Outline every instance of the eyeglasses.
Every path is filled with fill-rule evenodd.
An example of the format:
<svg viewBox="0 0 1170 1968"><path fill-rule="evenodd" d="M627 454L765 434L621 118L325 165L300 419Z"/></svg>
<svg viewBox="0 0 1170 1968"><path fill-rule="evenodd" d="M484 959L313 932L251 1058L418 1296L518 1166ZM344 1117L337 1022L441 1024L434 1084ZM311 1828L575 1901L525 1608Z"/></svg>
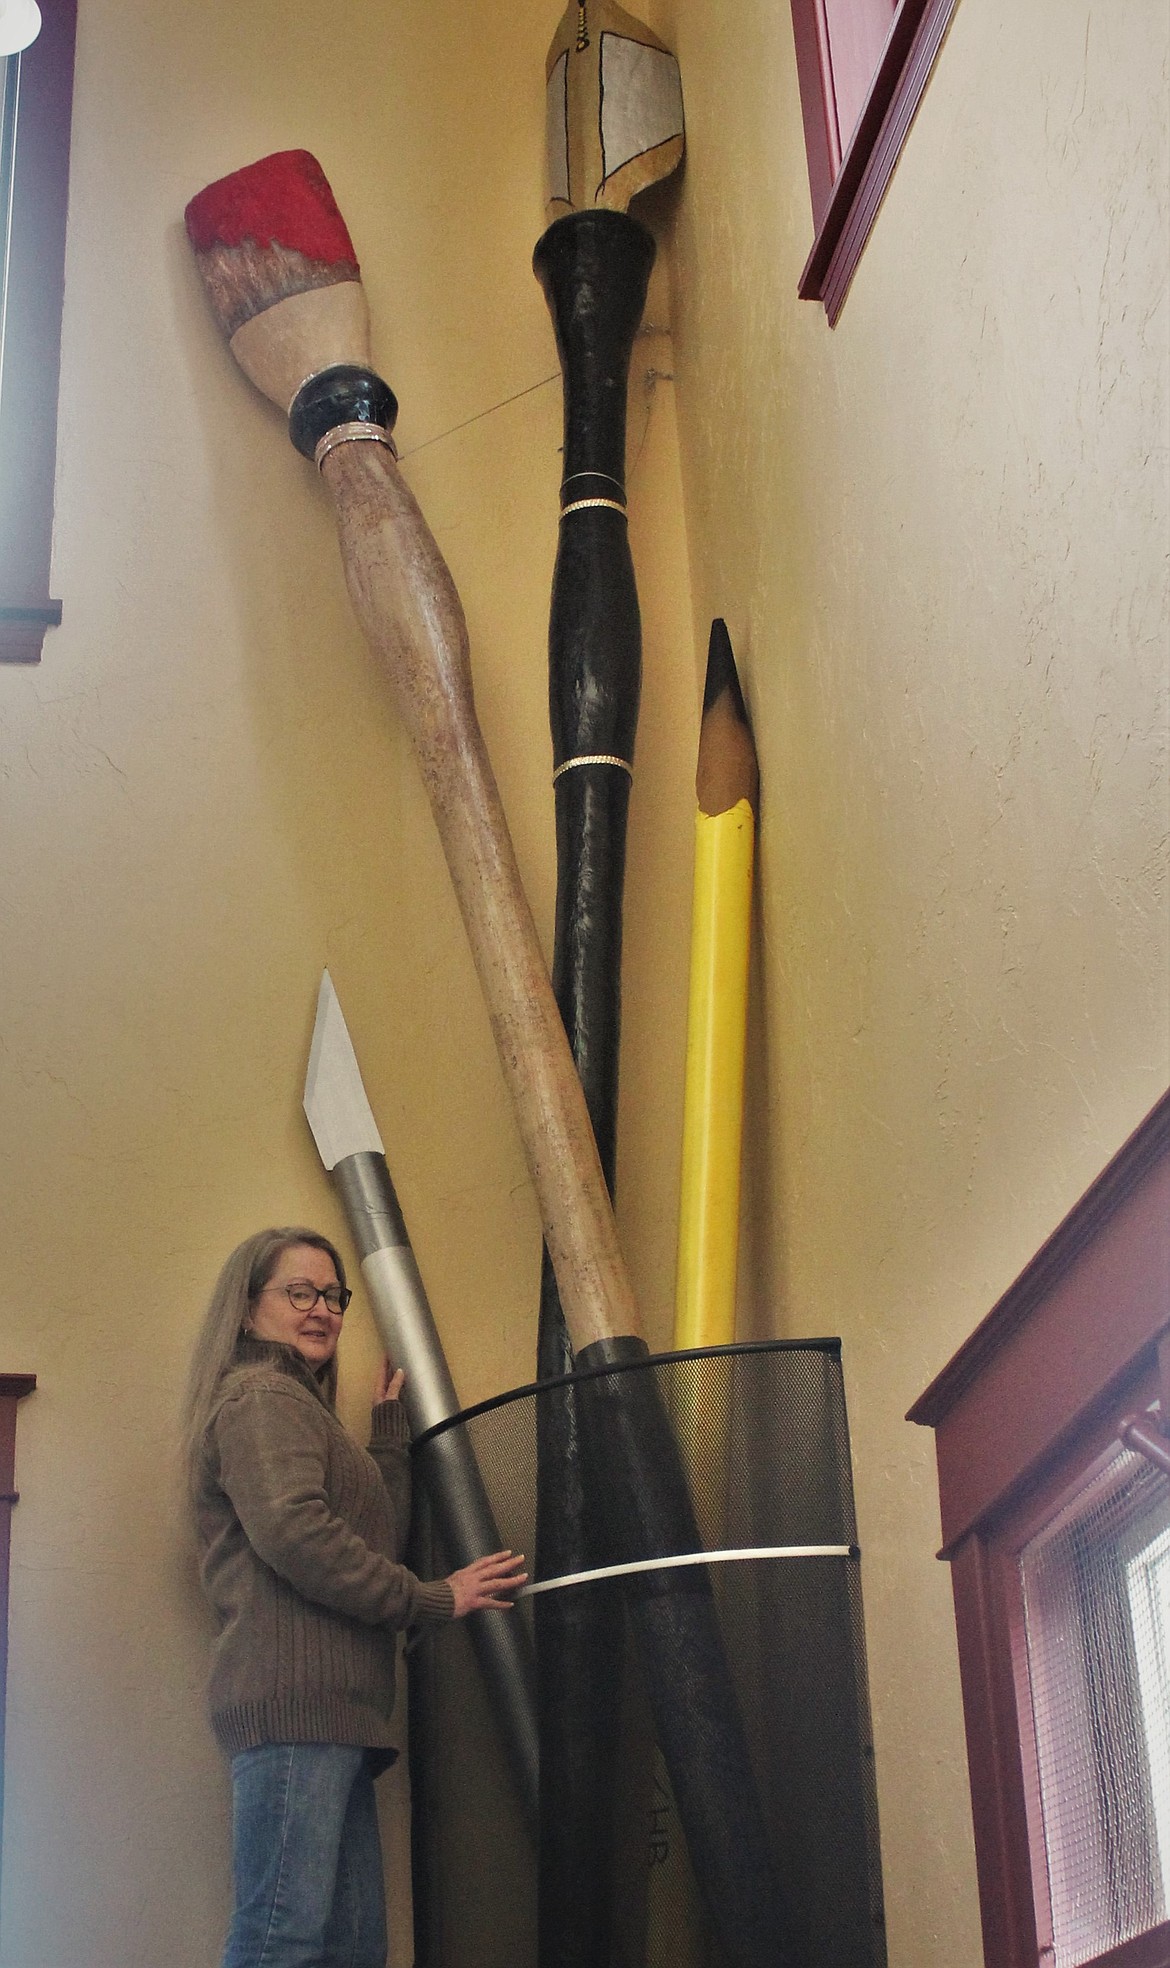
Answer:
<svg viewBox="0 0 1170 1968"><path fill-rule="evenodd" d="M308 1280L295 1280L288 1284L272 1284L262 1287L260 1295L266 1291L283 1291L294 1308L302 1312L309 1312L315 1308L319 1300L323 1300L328 1311L338 1317L342 1316L351 1300L352 1294L348 1288L336 1284L323 1288L316 1287Z"/></svg>

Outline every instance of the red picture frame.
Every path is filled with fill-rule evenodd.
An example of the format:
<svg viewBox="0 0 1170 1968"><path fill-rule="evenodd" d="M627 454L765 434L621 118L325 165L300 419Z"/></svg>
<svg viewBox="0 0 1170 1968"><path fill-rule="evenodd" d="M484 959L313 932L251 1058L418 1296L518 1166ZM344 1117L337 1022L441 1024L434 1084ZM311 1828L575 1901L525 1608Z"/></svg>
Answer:
<svg viewBox="0 0 1170 1968"><path fill-rule="evenodd" d="M791 0L815 232L815 240L797 286L801 298L822 300L830 326L834 326L953 15L957 0L899 0L891 21L889 0L853 0L852 11L870 26L846 39L835 26L831 0ZM875 46L889 22L867 89L856 68L866 49ZM864 98L854 125L854 105Z"/></svg>

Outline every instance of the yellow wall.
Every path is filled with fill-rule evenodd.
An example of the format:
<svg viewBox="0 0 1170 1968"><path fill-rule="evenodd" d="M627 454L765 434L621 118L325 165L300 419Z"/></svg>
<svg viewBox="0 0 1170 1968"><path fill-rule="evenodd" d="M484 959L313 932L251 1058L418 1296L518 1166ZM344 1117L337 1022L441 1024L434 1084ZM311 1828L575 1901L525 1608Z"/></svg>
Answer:
<svg viewBox="0 0 1170 1968"><path fill-rule="evenodd" d="M479 705L538 920L551 939L554 870L545 648L560 469L561 390L551 326L529 259L542 227L543 57L553 23L545 6L470 9L463 0L350 0L343 19L327 4L85 0L78 39L54 585L65 611L37 672L0 672L3 1266L0 1367L39 1375L19 1420L2 1927L3 1968L204 1968L215 1956L227 1899L227 1786L201 1712L208 1626L180 1552L172 1476L175 1404L200 1307L226 1250L265 1221L305 1220L345 1234L299 1107L317 984L328 962L346 1010L461 1395L472 1401L532 1376L539 1267L539 1223L456 910L411 756L351 621L324 491L218 341L181 228L183 204L204 183L272 149L305 144L324 160L364 263L379 362L399 395L405 467L450 560L469 613ZM696 710L673 408L660 336L638 347L632 480L646 637L646 679L629 883L631 992L623 1166L628 1213L648 1227L626 1237L648 1322L665 1338L672 1306L674 1152L680 1096L686 968L659 963L653 898L686 923ZM343 1403L358 1420L376 1349L360 1294L343 1339ZM385 1780L390 1840L401 1850L403 1782Z"/></svg>
<svg viewBox="0 0 1170 1968"><path fill-rule="evenodd" d="M900 1416L1165 1087L1167 1075L1165 688L1167 13L1158 0L1102 10L1083 0L964 0L836 331L794 291L812 233L788 6L750 0L659 0L652 18L682 59L689 152L673 241L676 373L696 626L724 613L741 662L762 764L761 907L743 1311L754 1329L843 1334L860 1519L893 1968L974 1968L980 1954L948 1580L931 1556L939 1536L931 1441Z"/></svg>
<svg viewBox="0 0 1170 1968"><path fill-rule="evenodd" d="M468 605L481 714L539 922L549 930L554 887L543 659L561 408L550 326L527 262L541 227L542 62L557 4L476 10L457 0L286 6L85 0L79 37L54 589L66 606L39 672L0 672L4 1366L40 1376L19 1420L1 1962L4 1968L201 1968L214 1958L227 1896L226 1784L200 1713L207 1628L180 1546L172 1477L174 1406L200 1302L226 1248L262 1221L296 1216L342 1230L298 1107L316 984L327 961L339 987L461 1392L470 1401L530 1372L538 1259L536 1215L443 866L407 748L350 621L323 493L215 338L179 226L183 203L204 182L269 149L304 143L325 161L364 261L379 361L399 395L405 462ZM1155 131L1166 33L1158 0L1090 16L1086 0L965 0L837 332L793 292L810 234L787 8L658 0L653 18L682 56L691 150L674 222L676 344L648 335L637 351L632 498L647 655L629 871L621 1189L623 1233L651 1336L670 1334L697 673L710 613L728 616L760 741L765 789L743 1304L745 1330L844 1334L857 1467L894 1968L979 1960L952 1635L928 1444L902 1412L1165 1083L1165 967L1154 857L1166 810L1156 777L1165 381ZM376 1349L360 1299L344 1338L345 1411L356 1420ZM386 1779L388 1838L401 1868L403 1786Z"/></svg>

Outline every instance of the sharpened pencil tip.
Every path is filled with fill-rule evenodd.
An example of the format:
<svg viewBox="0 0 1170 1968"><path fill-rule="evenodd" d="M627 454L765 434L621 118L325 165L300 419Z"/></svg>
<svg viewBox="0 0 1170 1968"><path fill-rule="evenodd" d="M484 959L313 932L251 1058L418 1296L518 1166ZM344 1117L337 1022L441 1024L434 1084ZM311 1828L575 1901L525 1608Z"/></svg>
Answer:
<svg viewBox="0 0 1170 1968"><path fill-rule="evenodd" d="M757 808L759 783L756 753L727 627L722 618L715 618L711 628L698 755L696 790L700 810L711 816L728 810L744 798Z"/></svg>
<svg viewBox="0 0 1170 1968"><path fill-rule="evenodd" d="M711 626L703 703L703 713L710 711L724 691L730 690L735 711L744 725L748 722L730 638L723 618L714 618Z"/></svg>

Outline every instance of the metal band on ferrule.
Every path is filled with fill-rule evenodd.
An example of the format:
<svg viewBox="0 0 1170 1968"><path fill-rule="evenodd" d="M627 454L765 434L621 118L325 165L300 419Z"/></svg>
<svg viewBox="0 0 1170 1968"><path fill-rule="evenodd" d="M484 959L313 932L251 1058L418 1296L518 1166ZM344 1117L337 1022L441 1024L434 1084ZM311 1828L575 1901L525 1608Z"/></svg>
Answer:
<svg viewBox="0 0 1170 1968"><path fill-rule="evenodd" d="M552 777L552 784L556 784L563 775L575 768L594 765L609 766L623 770L632 780L633 768L631 763L616 755L594 754L596 755L580 755L567 760L554 770Z"/></svg>
<svg viewBox="0 0 1170 1968"><path fill-rule="evenodd" d="M616 500L602 497L589 497L570 502L561 508L559 517L562 519L572 513L583 510L597 508L611 509L617 512L624 518L628 517L626 505Z"/></svg>
<svg viewBox="0 0 1170 1968"><path fill-rule="evenodd" d="M387 384L373 371L354 364L337 364L317 372L300 385L289 409L289 433L295 447L307 458L314 459L324 436L338 427L356 424L366 425L386 439L396 422L398 402Z"/></svg>
<svg viewBox="0 0 1170 1968"><path fill-rule="evenodd" d="M389 432L381 426L362 422L353 422L335 426L321 438L314 453L314 461L320 471L329 453L343 444L364 441L379 443L389 450L396 461L398 456L397 448Z"/></svg>
<svg viewBox="0 0 1170 1968"><path fill-rule="evenodd" d="M617 493L624 503L626 492L625 484L612 475L598 470L585 470L568 475L562 481L560 489L562 498L567 487L575 482L592 479L601 481L616 488Z"/></svg>

